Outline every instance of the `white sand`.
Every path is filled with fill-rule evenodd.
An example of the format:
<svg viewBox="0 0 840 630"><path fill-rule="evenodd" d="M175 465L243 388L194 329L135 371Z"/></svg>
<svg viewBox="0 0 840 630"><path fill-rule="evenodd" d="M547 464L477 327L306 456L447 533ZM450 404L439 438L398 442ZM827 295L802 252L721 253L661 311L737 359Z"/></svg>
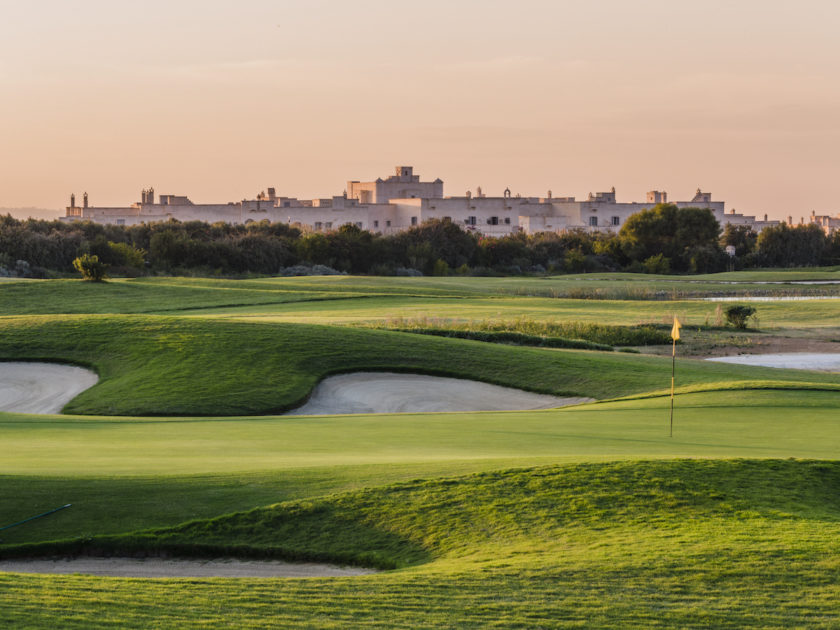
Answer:
<svg viewBox="0 0 840 630"><path fill-rule="evenodd" d="M747 354L725 357L719 357L707 359L711 361L745 365L781 368L789 368L835 372L840 371L840 353L779 353L775 354Z"/></svg>
<svg viewBox="0 0 840 630"><path fill-rule="evenodd" d="M591 398L563 398L526 392L520 390L467 380L412 374L368 372L359 372L327 378L317 385L308 402L285 415L309 415L420 412L481 411L545 409L593 401Z"/></svg>
<svg viewBox="0 0 840 630"><path fill-rule="evenodd" d="M0 572L67 574L76 573L105 576L155 578L190 577L286 577L293 578L354 576L375 573L375 570L313 563L289 563L278 561L248 561L232 559L214 559L210 560L163 558L145 558L141 559L112 557L79 557L69 558L0 560Z"/></svg>
<svg viewBox="0 0 840 630"><path fill-rule="evenodd" d="M37 414L58 414L66 404L80 393L96 384L98 377L94 372L80 367L48 363L24 362L0 362L0 411Z"/></svg>

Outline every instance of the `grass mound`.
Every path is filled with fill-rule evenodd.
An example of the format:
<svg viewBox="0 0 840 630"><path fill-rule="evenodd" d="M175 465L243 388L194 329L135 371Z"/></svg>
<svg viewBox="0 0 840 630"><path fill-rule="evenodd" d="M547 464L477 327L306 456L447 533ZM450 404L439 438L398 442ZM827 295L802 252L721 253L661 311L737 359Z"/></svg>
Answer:
<svg viewBox="0 0 840 630"><path fill-rule="evenodd" d="M840 528L840 462L758 460L662 461L595 463L490 472L458 478L414 481L315 499L294 501L152 531L1 548L4 556L52 553L178 553L188 555L235 555L346 562L386 568L406 567L434 560L470 557L476 555L503 556L523 547L536 554L557 547L558 541L597 534L606 545L616 535L652 536L653 532L672 531L688 536L700 522L734 523L741 529L749 522L767 524L809 521L817 528L826 522L834 532ZM708 540L710 546L727 542Z"/></svg>
<svg viewBox="0 0 840 630"><path fill-rule="evenodd" d="M545 394L609 398L659 390L670 378L670 362L658 357L507 346L378 330L299 324L273 324L139 315L14 316L0 319L0 359L65 361L95 368L101 381L65 406L66 413L109 415L204 415L213 416L274 413L292 408L303 402L318 381L331 374L356 371L404 371L476 380ZM837 385L837 375L683 360L678 385L768 380Z"/></svg>

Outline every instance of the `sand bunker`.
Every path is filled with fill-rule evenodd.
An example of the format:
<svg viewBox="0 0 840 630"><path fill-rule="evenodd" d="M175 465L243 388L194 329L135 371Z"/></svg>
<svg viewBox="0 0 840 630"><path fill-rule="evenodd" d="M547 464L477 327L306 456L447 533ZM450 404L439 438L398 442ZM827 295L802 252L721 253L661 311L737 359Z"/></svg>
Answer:
<svg viewBox="0 0 840 630"><path fill-rule="evenodd" d="M0 572L67 574L76 573L103 576L157 578L192 577L282 577L295 578L356 576L375 573L375 570L313 563L289 563L278 561L250 561L231 559L215 559L209 560L162 558L146 558L142 559L128 558L77 557L71 558L0 560Z"/></svg>
<svg viewBox="0 0 840 630"><path fill-rule="evenodd" d="M48 363L24 362L0 362L0 411L37 414L58 414L66 404L80 393L97 383L98 377L94 372L80 367Z"/></svg>
<svg viewBox="0 0 840 630"><path fill-rule="evenodd" d="M307 415L421 412L519 410L551 408L592 401L592 398L565 398L536 394L474 381L412 374L360 372L330 377L318 384L306 404L285 415Z"/></svg>
<svg viewBox="0 0 840 630"><path fill-rule="evenodd" d="M776 354L744 354L735 356L711 358L706 360L712 361L744 365L813 370L835 372L840 371L840 353L778 353Z"/></svg>

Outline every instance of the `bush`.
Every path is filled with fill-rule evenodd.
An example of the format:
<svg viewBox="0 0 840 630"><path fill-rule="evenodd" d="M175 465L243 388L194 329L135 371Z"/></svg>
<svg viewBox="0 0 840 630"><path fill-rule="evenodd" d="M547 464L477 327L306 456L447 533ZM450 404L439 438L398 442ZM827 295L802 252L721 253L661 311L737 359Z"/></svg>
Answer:
<svg viewBox="0 0 840 630"><path fill-rule="evenodd" d="M650 257L643 261L642 266L645 273L652 274L667 274L671 271L670 260L662 254L661 253Z"/></svg>
<svg viewBox="0 0 840 630"><path fill-rule="evenodd" d="M422 272L416 269L411 268L397 267L395 270L395 275L403 277L419 277L424 276Z"/></svg>
<svg viewBox="0 0 840 630"><path fill-rule="evenodd" d="M756 310L754 307L745 305L734 305L728 307L725 312L727 321L736 328L743 329L747 328L747 320L755 314Z"/></svg>
<svg viewBox="0 0 840 630"><path fill-rule="evenodd" d="M433 276L446 276L450 275L450 268L446 261L442 259L438 259L434 264L433 269Z"/></svg>
<svg viewBox="0 0 840 630"><path fill-rule="evenodd" d="M346 272L340 271L324 265L304 265L302 264L278 269L278 275L287 277L296 276L318 276L341 275L347 275Z"/></svg>
<svg viewBox="0 0 840 630"><path fill-rule="evenodd" d="M106 276L107 265L101 262L96 255L85 254L73 260L73 265L76 270L80 272L84 281L97 282L103 282Z"/></svg>

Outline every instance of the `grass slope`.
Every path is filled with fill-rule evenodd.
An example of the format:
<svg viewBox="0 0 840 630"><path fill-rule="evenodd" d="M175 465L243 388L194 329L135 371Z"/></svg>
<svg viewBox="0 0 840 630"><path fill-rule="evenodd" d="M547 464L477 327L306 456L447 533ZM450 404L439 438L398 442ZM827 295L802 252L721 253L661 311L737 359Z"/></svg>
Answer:
<svg viewBox="0 0 840 630"><path fill-rule="evenodd" d="M361 370L397 370L461 377L545 393L603 398L636 394L666 388L670 378L670 362L663 358L612 353L516 347L387 331L305 325L277 325L151 316L33 316L0 318L0 359L46 359L94 366L102 380L69 403L64 410L69 413L119 415L237 415L281 411L300 405L317 382L329 374ZM731 387L740 382L751 388L782 383L811 383L810 387L838 388L840 380L837 375L686 360L681 363L679 384L683 387Z"/></svg>
<svg viewBox="0 0 840 630"><path fill-rule="evenodd" d="M404 566L402 571L355 578L300 580L127 580L72 576L29 576L0 574L5 601L0 618L8 627L50 625L73 628L108 623L128 627L265 627L267 623L281 627L513 628L596 627L834 627L840 622L836 599L839 595L840 465L833 461L683 461L603 463L493 472L464 478L411 482L308 501L285 503L160 531L94 541L103 548L245 547L270 555L306 557L354 556L358 561Z"/></svg>

